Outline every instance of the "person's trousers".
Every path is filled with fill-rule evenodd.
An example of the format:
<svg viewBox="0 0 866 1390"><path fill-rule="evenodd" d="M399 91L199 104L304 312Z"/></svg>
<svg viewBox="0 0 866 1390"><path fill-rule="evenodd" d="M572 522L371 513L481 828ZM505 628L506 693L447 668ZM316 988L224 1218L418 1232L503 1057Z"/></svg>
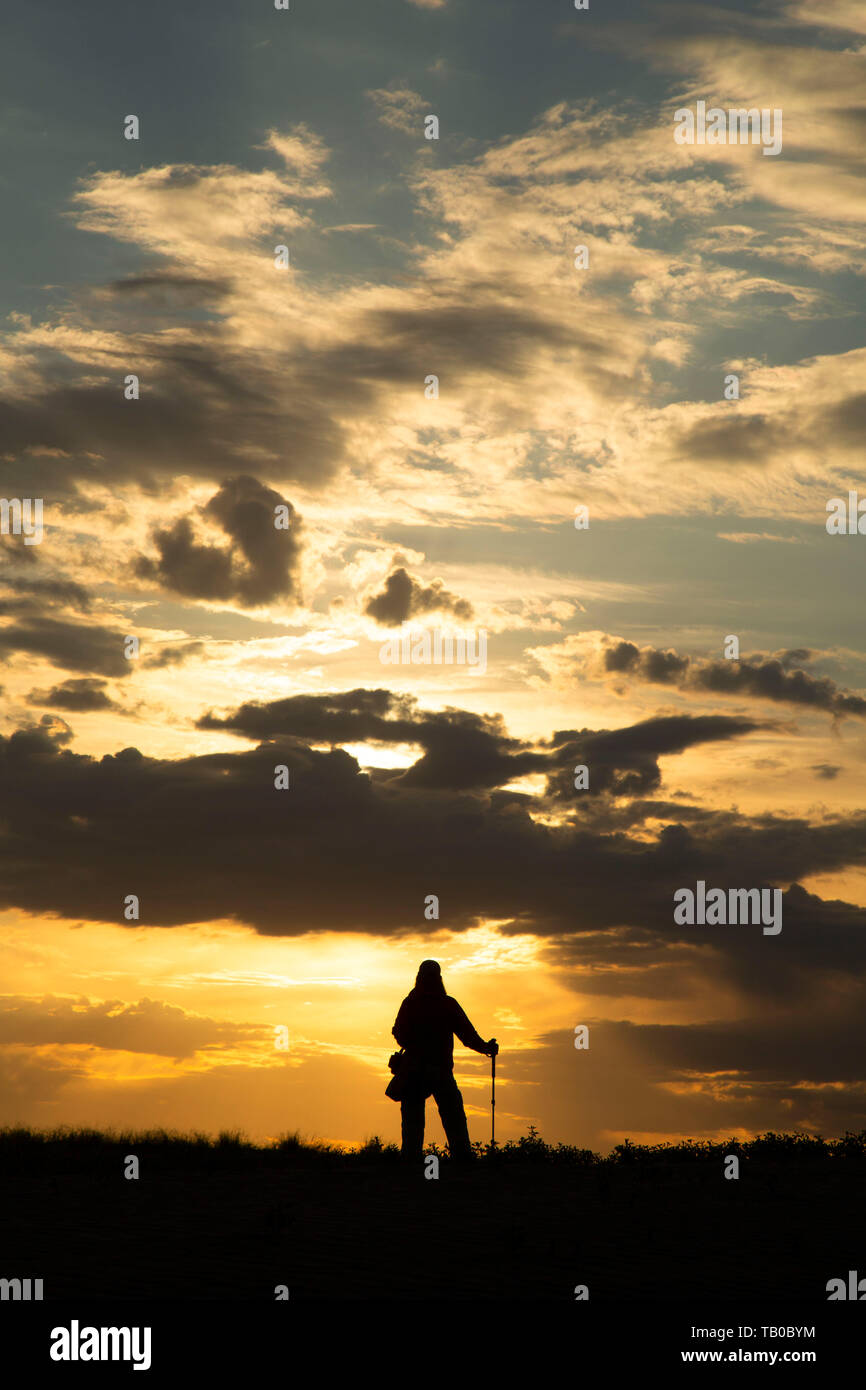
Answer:
<svg viewBox="0 0 866 1390"><path fill-rule="evenodd" d="M401 1102L402 1128L402 1156L406 1159L420 1159L423 1155L426 1099L433 1094L447 1139L450 1157L460 1159L468 1159L474 1156L471 1147L462 1096L451 1069L428 1065L412 1071L405 1098Z"/></svg>

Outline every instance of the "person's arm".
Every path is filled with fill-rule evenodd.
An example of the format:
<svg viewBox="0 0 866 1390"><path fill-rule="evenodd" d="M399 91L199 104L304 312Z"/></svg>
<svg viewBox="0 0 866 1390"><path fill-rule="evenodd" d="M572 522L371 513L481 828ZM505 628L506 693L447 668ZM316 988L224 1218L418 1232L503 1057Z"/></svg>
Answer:
<svg viewBox="0 0 866 1390"><path fill-rule="evenodd" d="M406 1016L407 1012L405 999L400 1007L395 1023L391 1032L402 1049L407 1046Z"/></svg>
<svg viewBox="0 0 866 1390"><path fill-rule="evenodd" d="M490 1044L479 1035L463 1010L456 1001L452 1001L452 1024L454 1033L464 1045L476 1051L486 1055L490 1055Z"/></svg>

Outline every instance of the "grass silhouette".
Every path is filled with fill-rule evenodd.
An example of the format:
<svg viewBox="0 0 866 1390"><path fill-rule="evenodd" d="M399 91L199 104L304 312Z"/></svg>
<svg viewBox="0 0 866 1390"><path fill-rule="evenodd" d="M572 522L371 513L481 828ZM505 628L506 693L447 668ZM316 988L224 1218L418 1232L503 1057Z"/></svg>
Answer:
<svg viewBox="0 0 866 1390"><path fill-rule="evenodd" d="M116 1164L119 1152L154 1155L175 1168L189 1164L236 1169L245 1167L276 1168L289 1163L341 1167L378 1162L386 1166L399 1161L399 1147L374 1135L355 1148L303 1136L300 1131L287 1132L269 1143L256 1143L239 1130L223 1130L216 1135L165 1129L124 1130L59 1127L48 1129L8 1126L0 1128L0 1170L10 1173L72 1165L83 1170L104 1159ZM736 1154L743 1164L799 1166L866 1162L866 1130L831 1139L800 1133L765 1132L749 1140L732 1138L725 1141L685 1140L675 1144L639 1145L627 1139L606 1155L565 1143L547 1144L533 1125L525 1136L500 1144L477 1142L472 1146L481 1168L530 1163L609 1171L647 1169L656 1171L672 1165L721 1164L727 1155ZM448 1161L448 1149L429 1142L423 1151Z"/></svg>
<svg viewBox="0 0 866 1390"><path fill-rule="evenodd" d="M592 1300L725 1300L744 1296L824 1299L826 1282L864 1264L857 1214L866 1175L866 1130L831 1139L799 1133L764 1133L753 1138L644 1145L625 1140L605 1156L573 1145L546 1143L534 1127L517 1140L474 1146L478 1161L465 1171L433 1144L424 1148L441 1159L439 1181L426 1180L421 1166L401 1164L398 1148L375 1135L352 1149L290 1132L262 1145L231 1129L215 1135L164 1130L0 1128L4 1276L43 1277L47 1299L76 1297L270 1300L278 1283L300 1299L573 1298L576 1284L588 1284ZM125 1159L133 1153L140 1162L139 1180L124 1179ZM739 1180L725 1179L725 1158L739 1157Z"/></svg>

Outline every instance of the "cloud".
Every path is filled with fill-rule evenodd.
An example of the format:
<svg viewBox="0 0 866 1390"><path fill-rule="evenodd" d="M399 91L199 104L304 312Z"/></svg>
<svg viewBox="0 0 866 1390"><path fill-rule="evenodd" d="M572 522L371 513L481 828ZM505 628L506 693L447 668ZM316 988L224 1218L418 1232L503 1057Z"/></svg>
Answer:
<svg viewBox="0 0 866 1390"><path fill-rule="evenodd" d="M839 765L824 763L820 763L812 766L812 770L816 776L824 780L834 780L842 769Z"/></svg>
<svg viewBox="0 0 866 1390"><path fill-rule="evenodd" d="M284 185L291 194L303 198L314 199L332 196L333 189L327 183L314 181L322 166L329 158L329 151L324 141L303 123L298 123L285 133L272 129L268 132L266 146L278 154L288 169L296 176L295 180L284 180Z"/></svg>
<svg viewBox="0 0 866 1390"><path fill-rule="evenodd" d="M225 548L195 542L190 517L180 517L170 528L156 530L152 538L159 552L158 561L140 556L135 565L136 575L191 598L228 601L234 599L244 606L255 607L276 598L296 596L301 548L298 533L300 524L293 507L279 494L248 475L227 479L201 511L201 517L218 525L234 544ZM276 507L288 507L289 529L278 528Z"/></svg>
<svg viewBox="0 0 866 1390"><path fill-rule="evenodd" d="M741 544L767 541L798 544L798 537L782 536L766 532L735 532L731 533L717 532L718 539Z"/></svg>
<svg viewBox="0 0 866 1390"><path fill-rule="evenodd" d="M383 125L409 135L423 136L424 116L429 113L429 107L418 93L407 87L395 84L387 88L369 90L366 94L376 106L379 120Z"/></svg>
<svg viewBox="0 0 866 1390"><path fill-rule="evenodd" d="M691 668L690 680L698 687L726 695L745 695L824 710L838 717L849 715L861 718L866 717L866 698L844 692L829 677L816 677L801 669L786 669L785 657L754 657L737 662L708 661Z"/></svg>
<svg viewBox="0 0 866 1390"><path fill-rule="evenodd" d="M268 703L248 702L222 719L210 713L197 720L197 727L210 730L225 729L255 740L268 740L283 736L293 737L312 742L354 742L368 740L387 742L403 742L410 739L420 723L414 716L415 702L411 696L401 696L384 689L357 689L352 691L299 695Z"/></svg>
<svg viewBox="0 0 866 1390"><path fill-rule="evenodd" d="M446 590L441 580L435 578L430 585L426 586L403 567L398 567L387 576L382 591L369 598L364 605L363 612L384 626L398 626L411 617L424 613L435 611L451 614L462 621L470 621L474 615L471 604Z"/></svg>
<svg viewBox="0 0 866 1390"><path fill-rule="evenodd" d="M574 1035L561 1029L534 1036L532 1046L509 1057L510 1106L513 1112L530 1115L543 1136L580 1135L580 1143L604 1153L627 1137L647 1143L676 1142L680 1137L707 1138L726 1143L732 1136L793 1132L828 1135L860 1132L866 1125L866 1090L857 1052L845 1040L849 1027L856 1037L862 1027L862 998L857 990L839 1011L831 996L822 998L804 1019L791 1011L693 1023L666 1023L590 1020L591 1050L581 1055L581 1087L574 1087Z"/></svg>
<svg viewBox="0 0 866 1390"><path fill-rule="evenodd" d="M551 679L562 681L579 672L595 680L608 676L739 698L756 698L826 711L836 718L848 716L866 718L866 698L844 691L831 678L816 676L801 668L815 658L809 649L797 648L766 656L757 654L735 660L700 658L635 643L609 634L596 632L571 636L562 643L530 650L530 654Z"/></svg>
<svg viewBox="0 0 866 1390"><path fill-rule="evenodd" d="M673 715L656 717L619 730L556 732L550 741L556 749L562 770L551 776L550 791L571 804L574 797L573 769L577 763L590 769L588 790L593 797L602 794L618 797L641 797L658 790L663 780L658 758L676 754L705 743L728 741L771 726L746 718L739 719L722 716ZM650 814L663 814L658 807L648 807Z"/></svg>
<svg viewBox="0 0 866 1390"><path fill-rule="evenodd" d="M220 247L247 248L252 238L264 231L303 225L304 215L286 207L286 200L295 193L295 185L271 170L253 171L222 165L204 167L182 164L143 169L132 175L117 171L96 173L85 180L75 196L79 227L134 243L155 253L173 257L184 249L190 254L186 264L200 267L207 275L221 262ZM272 134L269 144L279 152L280 137ZM282 149L298 149L289 136Z"/></svg>
<svg viewBox="0 0 866 1390"><path fill-rule="evenodd" d="M91 712L103 710L111 710L123 712L121 707L107 694L105 681L97 678L82 678L68 680L48 690L32 690L27 697L27 703L32 705L49 706L74 712Z"/></svg>
<svg viewBox="0 0 866 1390"><path fill-rule="evenodd" d="M673 363L689 359L702 339L715 363L718 324L742 327L744 314L811 315L827 306L798 272L795 283L724 262L728 251L702 245L749 190L725 163L684 163L667 127L585 102L552 106L524 130L444 168L417 161L407 176L422 239L400 247L414 263L411 289L390 276L351 275L298 199L317 191L325 144L306 126L269 132L265 147L284 167L256 172L232 166L166 166L133 174L101 171L85 181L76 200L79 226L132 243L156 265L109 286L105 299L83 290L74 312L38 323L15 319L0 344L8 387L0 396L0 485L15 493L23 469L59 505L97 488L155 490L170 476L214 481L250 471L321 493L340 476L345 497L362 498L367 480L377 486L377 521L413 519L548 518L570 502L575 465L594 517L644 515L654 510L706 511L724 499L733 512L761 514L771 493L778 513L822 520L828 490L855 465L864 351L858 349L778 366L750 365L744 402L684 401ZM385 119L417 133L424 108L418 95L400 86L374 93ZM296 271L295 246L309 236L327 262L324 275ZM592 248L592 275L577 275L569 251L580 238ZM124 401L120 383L133 367L141 377L141 400ZM442 376L439 401L424 400L423 380L432 371ZM292 242L292 267L275 269L274 246ZM541 469L540 488L526 488L528 459ZM413 486L435 469L436 488ZM858 242L846 264L863 264Z"/></svg>
<svg viewBox="0 0 866 1390"><path fill-rule="evenodd" d="M418 711L415 700L386 690L360 689L341 693L296 696L266 704L248 703L222 718L210 713L196 721L201 730L223 730L256 740L298 739L310 743L412 744L424 750L423 757L396 778L401 785L465 789L496 786L524 773L547 767L552 756L508 736L500 718L451 709L438 712Z"/></svg>
<svg viewBox="0 0 866 1390"><path fill-rule="evenodd" d="M559 970L561 982L578 993L672 1000L704 997L722 987L751 1008L752 1000L763 999L769 1009L792 1009L823 994L832 999L849 985L853 992L866 981L866 957L863 934L866 917L864 908L843 902L822 900L795 882L781 894L783 931L776 937L764 937L759 926L696 927L682 932L670 930L670 900L652 890L646 891L643 919L629 922L624 913L616 930L564 933L551 922L543 958ZM701 877L710 886L761 886L761 854L767 851L767 839L756 856L749 852L750 829L745 822L714 815L695 836L683 826L669 827L670 849L689 849L679 866L680 886L692 885ZM799 820L792 827L792 853L808 827ZM771 835L778 845L784 833L784 821L777 819ZM710 840L715 833L722 837L717 853L711 850ZM819 833L833 835L828 824ZM739 850L745 856L738 864L735 856ZM845 832L856 832L852 821Z"/></svg>
<svg viewBox="0 0 866 1390"><path fill-rule="evenodd" d="M593 825L593 805L608 806L602 795L571 815L558 799L497 789L523 771L545 769L555 778L580 742L611 771L614 795L629 795L629 782L616 784L617 769L637 771L636 788L646 784L647 759L673 753L703 740L741 736L755 725L717 720L692 728L687 717L620 730L560 734L549 747L535 748L511 739L497 720L463 711L419 712L381 691L237 712L235 724L280 720L285 731L249 751L160 761L131 748L97 760L63 750L50 728L18 731L0 742L0 819L19 827L14 844L0 838L0 905L122 924L125 895L138 894L143 926L236 918L269 935L316 930L364 930L384 935L414 930L426 893L438 892L451 929L465 929L486 917L546 936L643 923L683 940L696 933L672 925L672 893L695 879L760 886L864 863L863 816L812 823L768 815L755 820L728 812L680 818L672 807L662 829L633 835ZM424 754L406 770L361 767L342 747L322 752L290 731L304 721L318 744L360 735L420 744ZM825 905L807 896L790 902L810 921ZM290 767L290 789L275 790L275 766ZM202 719L201 727L224 728L229 720ZM291 882L291 909L286 911L285 882Z"/></svg>
<svg viewBox="0 0 866 1390"><path fill-rule="evenodd" d="M452 709L435 712L419 710L414 699L384 690L357 690L332 694L296 696L266 704L250 702L223 717L210 713L197 720L198 729L227 731L255 740L303 739L308 742L395 744L414 745L424 750L418 761L396 777L401 785L463 789L499 787L528 773L548 773L552 794L560 795L560 783L573 791L571 769L576 757L593 761L592 794L632 795L660 785L661 775L657 759L706 742L728 740L767 727L752 720L719 716L657 718L617 731L555 732L548 744L534 744L510 737L501 718Z"/></svg>
<svg viewBox="0 0 866 1390"><path fill-rule="evenodd" d="M7 570L0 574L0 583L6 589L33 599L47 602L54 601L62 606L75 608L85 613L89 612L91 607L91 596L83 586L71 580L55 578L32 579L11 573Z"/></svg>
<svg viewBox="0 0 866 1390"><path fill-rule="evenodd" d="M728 465L755 464L769 459L771 450L784 447L785 439L777 421L773 422L757 413L751 412L722 420L712 417L698 421L684 429L674 441L673 447L680 458L703 462L723 462Z"/></svg>
<svg viewBox="0 0 866 1390"><path fill-rule="evenodd" d="M43 657L52 665L69 670L96 673L106 676L123 677L130 673L131 663L124 655L124 634L99 624L86 625L47 617L32 616L15 621L0 629L0 662L22 652ZM8 606L0 601L0 617Z"/></svg>
<svg viewBox="0 0 866 1390"><path fill-rule="evenodd" d="M123 301L140 301L156 308L171 310L180 307L193 308L210 306L215 307L231 292L231 282L227 279L211 278L180 273L152 272L127 277L110 283L94 292L98 297Z"/></svg>
<svg viewBox="0 0 866 1390"><path fill-rule="evenodd" d="M684 74L685 85L671 104L671 111L696 94L708 94L719 107L771 107L784 111L784 154L779 158L743 158L755 152L732 146L697 146L688 149L685 161L726 166L752 195L809 224L862 222L864 157L857 133L862 105L857 51L835 47L799 30L787 35L774 14L756 16L744 25L741 15L719 10L712 13L712 29L708 32L706 7L684 24L672 23L672 10L652 17L646 28L645 52L651 64L671 81L672 71ZM847 28L843 6L828 6L829 21L823 23L823 9L789 6L789 18L817 29Z"/></svg>
<svg viewBox="0 0 866 1390"><path fill-rule="evenodd" d="M274 150L288 167L304 175L316 173L329 157L330 152L325 142L304 123L297 123L285 131L272 128L268 131L265 147Z"/></svg>
<svg viewBox="0 0 866 1390"><path fill-rule="evenodd" d="M203 656L206 651L206 644L200 641L191 641L187 640L181 645L165 645L159 651L146 654L142 659L141 663L143 667L151 669L163 669L179 666L194 658Z"/></svg>
<svg viewBox="0 0 866 1390"><path fill-rule="evenodd" d="M199 1052L262 1036L263 1029L197 1016L173 1005L145 998L134 1003L112 1000L96 1003L86 999L62 999L48 995L40 1000L17 996L0 996L0 1046L23 1044L33 1047L59 1044L169 1056L179 1061Z"/></svg>
<svg viewBox="0 0 866 1390"><path fill-rule="evenodd" d="M783 7L783 13L789 19L810 28L840 29L850 33L866 35L866 19L860 0L827 0L818 11L808 0L787 0Z"/></svg>
<svg viewBox="0 0 866 1390"><path fill-rule="evenodd" d="M210 479L245 469L252 444L285 476L322 484L333 474L343 451L341 427L322 412L329 396L337 414L339 391L344 390L343 403L351 403L354 391L306 360L295 362L293 400L286 405L278 400L278 377L271 354L220 350L218 330L200 325L196 343L147 341L142 334L117 348L116 381L84 385L61 382L68 365L58 367L59 384L35 384L33 394L0 400L0 438L6 455L41 454L35 480L43 493L60 498L94 482L116 486L139 482L149 486L169 475L201 476ZM143 357L150 367L142 373L142 400L126 402L118 385L132 360L139 366ZM0 470L11 492L20 476L19 467L7 460ZM72 480L58 468L55 455L76 460ZM134 430L130 431L131 411L136 411Z"/></svg>

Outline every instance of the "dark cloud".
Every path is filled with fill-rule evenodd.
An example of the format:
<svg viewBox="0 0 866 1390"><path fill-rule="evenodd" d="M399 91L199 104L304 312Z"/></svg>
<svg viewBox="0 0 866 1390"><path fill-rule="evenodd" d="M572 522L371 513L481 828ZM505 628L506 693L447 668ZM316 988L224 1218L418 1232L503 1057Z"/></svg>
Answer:
<svg viewBox="0 0 866 1390"><path fill-rule="evenodd" d="M154 273L132 276L109 283L99 294L109 298L140 301L161 309L170 309L180 306L195 307L202 304L210 304L224 298L231 290L231 282L226 279L190 276L188 274Z"/></svg>
<svg viewBox="0 0 866 1390"><path fill-rule="evenodd" d="M73 581L56 578L33 579L5 571L0 576L0 582L5 589L41 602L53 602L62 606L75 608L84 613L90 612L92 598L85 587Z"/></svg>
<svg viewBox="0 0 866 1390"><path fill-rule="evenodd" d="M73 733L68 723L57 715L44 714L37 723L27 723L16 732L21 736L21 748L26 749L47 746L60 748L73 741Z"/></svg>
<svg viewBox="0 0 866 1390"><path fill-rule="evenodd" d="M780 659L754 657L738 661L716 661L693 665L690 674L690 683L716 693L728 695L745 695L821 709L838 716L850 715L866 718L866 698L842 692L834 681L826 677L816 677L801 669L787 669Z"/></svg>
<svg viewBox="0 0 866 1390"><path fill-rule="evenodd" d="M389 573L385 581L383 590L369 599L364 606L364 612L384 626L399 626L409 618L431 611L450 613L462 621L470 621L474 615L471 604L446 590L441 580L435 578L430 585L426 586L401 566Z"/></svg>
<svg viewBox="0 0 866 1390"><path fill-rule="evenodd" d="M10 495L40 495L62 500L92 482L116 489L121 484L137 484L152 492L163 487L166 479L184 475L215 480L247 471L251 449L275 472L317 489L331 479L345 457L345 437L340 418L373 404L374 391L371 385L335 377L309 357L286 357L277 371L271 354L234 351L222 343L219 328L198 323L195 340L168 345L157 335L131 334L115 379L81 386L79 366L53 357L44 363L45 387L27 397L0 393L0 493ZM140 400L124 399L124 376L131 370L141 377Z"/></svg>
<svg viewBox="0 0 866 1390"><path fill-rule="evenodd" d="M800 1132L833 1135L866 1129L866 1093L862 1065L863 1002L855 992L850 1005L835 1014L825 998L806 1019L791 1012L748 1017L734 1022L657 1025L592 1019L582 1008L572 1022L590 1024L590 1048L577 1053L572 1032L565 1029L533 1038L532 1045L508 1056L509 1106L513 1114L530 1115L544 1137L567 1133L581 1135L580 1142L598 1151L608 1151L621 1135L647 1135L647 1142L664 1142L680 1136L714 1136L724 1141L737 1133Z"/></svg>
<svg viewBox="0 0 866 1390"><path fill-rule="evenodd" d="M776 452L786 447L787 435L778 421L756 414L744 415L731 411L727 419L712 418L698 422L680 433L675 441L675 449L678 456L691 462L712 464L721 463L727 468L735 468L740 465L766 465Z"/></svg>
<svg viewBox="0 0 866 1390"><path fill-rule="evenodd" d="M86 999L60 999L48 996L39 1001L17 996L0 997L0 1045L24 1044L36 1047L48 1045L74 1045L168 1056L181 1060L209 1047L222 1048L233 1043L262 1036L263 1029L188 1014L182 1008L146 998L131 1004L116 1000L93 1003Z"/></svg>
<svg viewBox="0 0 866 1390"><path fill-rule="evenodd" d="M674 927L672 920L673 879L679 877L678 887L692 887L701 879L710 887L768 887L762 876L769 872L781 882L795 877L791 859L775 852L785 827L781 819L773 823L771 836L745 820L723 828L717 816L691 836L680 826L671 827L661 838L670 837L666 855L655 852L634 868L645 884L642 910L598 911L599 934L563 931L556 920L535 925L549 940L543 956L559 972L562 984L580 993L670 1000L693 997L702 985L713 992L722 984L741 1000L760 1000L775 1010L797 1006L823 992L844 996L858 980L866 986L866 910L856 905L820 899L795 882L781 892L782 930L777 936L764 936L760 925ZM831 852L836 867L857 853L852 842L865 825L862 815L845 823ZM799 824L792 838L791 855L795 856L809 827ZM681 849L683 862L671 873L672 849ZM828 838L814 860L818 863L829 850ZM710 842L714 835L723 842L715 853ZM663 878L671 890L655 887ZM519 929L508 925L506 934Z"/></svg>
<svg viewBox="0 0 866 1390"><path fill-rule="evenodd" d="M809 662L814 659L814 654L809 648L793 648L775 654L786 670L793 666L800 666Z"/></svg>
<svg viewBox="0 0 866 1390"><path fill-rule="evenodd" d="M682 1025L617 1023L616 1028L632 1034L649 1063L671 1075L735 1073L745 1088L754 1083L783 1083L792 1088L805 1082L825 1084L863 1080L866 1043L866 993L861 984L841 1006L817 1003L807 1017L751 1018L719 1023L699 1023Z"/></svg>
<svg viewBox="0 0 866 1390"><path fill-rule="evenodd" d="M769 726L752 720L722 716L656 718L619 731L558 732L547 747L536 747L509 737L500 717L479 715L456 709L433 712L419 711L413 698L382 690L357 690L338 694L291 697L266 704L246 703L223 718L209 712L196 722L202 730L225 730L254 739L297 738L313 742L411 744L424 749L424 755L413 766L396 776L406 785L467 789L499 786L528 773L547 772L552 792L574 802L572 762L591 762L591 794L631 795L659 786L661 778L657 757L680 752L703 742L731 739Z"/></svg>
<svg viewBox="0 0 866 1390"><path fill-rule="evenodd" d="M861 392L847 397L836 404L824 410L818 425L821 437L828 437L840 444L862 448L866 442L866 392Z"/></svg>
<svg viewBox="0 0 866 1390"><path fill-rule="evenodd" d="M11 1124L21 1123L21 1117L26 1115L35 1127L41 1122L37 1117L44 1114L45 1102L55 1104L67 1087L85 1078L87 1069L81 1062L35 1052L29 1049L9 1047L0 1050L0 1092L8 1107L3 1114L5 1122Z"/></svg>
<svg viewBox="0 0 866 1390"><path fill-rule="evenodd" d="M617 642L611 642L604 650L603 655L604 669L613 672L631 671L639 664L640 656L640 649L633 643L624 640Z"/></svg>
<svg viewBox="0 0 866 1390"><path fill-rule="evenodd" d="M125 335L116 370L107 376L102 358L87 365L87 384L82 384L82 364L46 348L33 367L42 382L26 396L0 391L0 492L22 496L22 476L32 494L64 499L93 482L113 488L131 483L153 492L177 475L216 480L248 470L250 457L264 460L261 471L317 489L326 485L348 463L351 425L375 418L382 393L402 385L422 391L425 377L444 361L462 383L481 377L517 379L543 347L575 355L575 369L612 395L621 394L626 380L614 345L585 329L577 329L541 315L530 305L502 304L499 286L468 284L461 302L436 299L415 308L359 310L337 346L315 347L305 340L271 351L238 347L223 320L176 323L170 336L113 322L113 304L180 310L200 303L218 312L224 281L191 276L183 267L113 282L91 296L109 318L112 332ZM140 377L140 400L124 398L124 377L131 371Z"/></svg>
<svg viewBox="0 0 866 1390"><path fill-rule="evenodd" d="M604 667L608 671L616 673L620 672L639 673L647 680L661 683L667 683L675 680L684 673L688 666L688 658L679 658L675 652L649 648L640 649L633 643L626 641L619 641L606 647L603 654Z"/></svg>
<svg viewBox="0 0 866 1390"><path fill-rule="evenodd" d="M191 640L178 644L166 644L156 652L146 654L142 658L141 663L143 667L151 669L163 669L184 664L189 660L202 655L206 649L204 641Z"/></svg>
<svg viewBox="0 0 866 1390"><path fill-rule="evenodd" d="M486 293L484 285L466 286L466 302L435 301L417 308L374 309L365 316L360 353L354 344L330 352L333 367L341 371L352 370L379 380L422 383L432 368L431 362L447 362L450 372L460 371L461 379L491 373L501 376L515 376L523 370L528 354L540 343L559 348L570 346L581 350L590 359L600 360L613 354L604 339L584 329L578 330L544 316L532 308L502 302L498 289L495 298Z"/></svg>
<svg viewBox="0 0 866 1390"><path fill-rule="evenodd" d="M866 718L866 698L842 690L831 678L815 676L801 667L813 659L813 652L804 648L792 649L766 657L759 654L734 660L694 659L671 650L662 650L608 637L604 643L602 657L604 669L650 683L674 684L728 696L766 699L824 710L837 717L848 715Z"/></svg>
<svg viewBox="0 0 866 1390"><path fill-rule="evenodd" d="M294 737L312 742L355 742L368 739L386 743L411 741L417 725L414 718L415 700L409 696L399 696L386 689L357 689L352 691L327 693L320 695L299 695L267 703L247 702L222 719L211 712L198 720L196 727L207 730L227 730L255 740L267 740L283 736Z"/></svg>
<svg viewBox="0 0 866 1390"><path fill-rule="evenodd" d="M382 744L411 744L424 749L424 754L409 770L391 775L405 785L451 788L491 787L502 784L523 773L548 767L552 758L545 752L534 752L519 741L509 738L500 718L451 709L438 712L419 712L413 699L386 690L361 690L316 696L297 696L266 704L248 703L223 718L210 713L197 720L197 727L206 730L226 730L258 740L288 738L336 744L363 741Z"/></svg>
<svg viewBox="0 0 866 1390"><path fill-rule="evenodd" d="M3 535L0 544L0 559L4 566L4 581L7 567L35 566L37 562L37 551L39 547L27 543L27 538L22 534L13 534ZM20 496L27 491L23 488L10 486L0 491L4 491L7 497L14 494ZM33 496L43 491L38 486L31 486L27 495ZM0 454L0 477L4 477L4 460ZM16 475L16 482L20 475L20 470Z"/></svg>
<svg viewBox="0 0 866 1390"><path fill-rule="evenodd" d="M107 676L121 677L129 675L133 663L124 656L124 635L101 625L85 625L52 618L35 616L20 619L0 629L0 662L21 651L43 657L52 665L74 671L93 672ZM7 610L8 605L0 602L0 616Z"/></svg>
<svg viewBox="0 0 866 1390"><path fill-rule="evenodd" d="M673 924L673 892L700 879L722 886L768 887L866 862L863 816L823 823L769 816L751 819L732 812L667 825L652 834L599 829L591 820L551 823L533 816L551 803L495 789L516 771L559 756L561 749L533 752L508 739L498 722L460 711L406 718L407 707L373 691L367 701L334 697L331 710L309 703L304 714L318 736L364 725L388 736L410 732L425 752L409 770L362 769L344 749L318 750L296 737L274 738L253 750L166 761L145 757L134 748L97 760L63 750L49 728L24 730L0 741L0 821L15 830L0 839L0 905L122 923L125 895L140 896L142 924L169 925L234 916L267 934L293 934L320 929L363 930L383 934L419 929L426 894L440 894L442 925L461 930L488 916L546 937L641 925L669 939L750 956L744 979L756 976L756 962L771 975L769 989L787 988L784 965L805 950L812 970L821 952L830 971L864 958L863 912L788 889L782 938L764 937L759 928L687 928ZM676 747L673 730L649 729L630 736L657 748ZM285 762L291 772L289 790L274 789L274 769ZM258 709L258 720L275 718L274 709ZM396 708L394 723L381 712Z"/></svg>
<svg viewBox="0 0 866 1390"><path fill-rule="evenodd" d="M658 759L707 742L727 741L772 726L747 718L676 715L653 718L615 731L559 731L551 738L561 770L551 776L549 789L562 800L574 801L573 771L576 765L585 765L589 770L589 786L580 796L605 794L634 797L654 792L661 784L662 777Z"/></svg>
<svg viewBox="0 0 866 1390"><path fill-rule="evenodd" d="M233 543L225 548L195 542L191 519L182 516L168 529L156 529L152 538L160 554L157 561L141 556L134 565L137 577L153 581L170 590L196 599L235 601L251 608L276 598L295 596L300 559L299 521L290 502L249 475L227 479L202 510L203 517L217 523ZM288 506L289 529L278 529L275 524L277 505Z"/></svg>
<svg viewBox="0 0 866 1390"><path fill-rule="evenodd" d="M47 706L77 712L89 712L109 709L118 711L122 708L106 694L106 681L96 678L81 678L68 680L46 691L32 690L25 701L30 705Z"/></svg>
<svg viewBox="0 0 866 1390"><path fill-rule="evenodd" d="M195 598L227 600L232 597L235 585L232 569L233 559L231 551L208 545L198 544L194 541L192 523L188 517L180 517L169 529L156 529L151 537L159 552L159 561L141 556L134 565L138 578L156 582L169 590Z"/></svg>
<svg viewBox="0 0 866 1390"><path fill-rule="evenodd" d="M839 765L824 763L821 763L812 765L812 771L820 778L826 780L834 780L842 769Z"/></svg>

